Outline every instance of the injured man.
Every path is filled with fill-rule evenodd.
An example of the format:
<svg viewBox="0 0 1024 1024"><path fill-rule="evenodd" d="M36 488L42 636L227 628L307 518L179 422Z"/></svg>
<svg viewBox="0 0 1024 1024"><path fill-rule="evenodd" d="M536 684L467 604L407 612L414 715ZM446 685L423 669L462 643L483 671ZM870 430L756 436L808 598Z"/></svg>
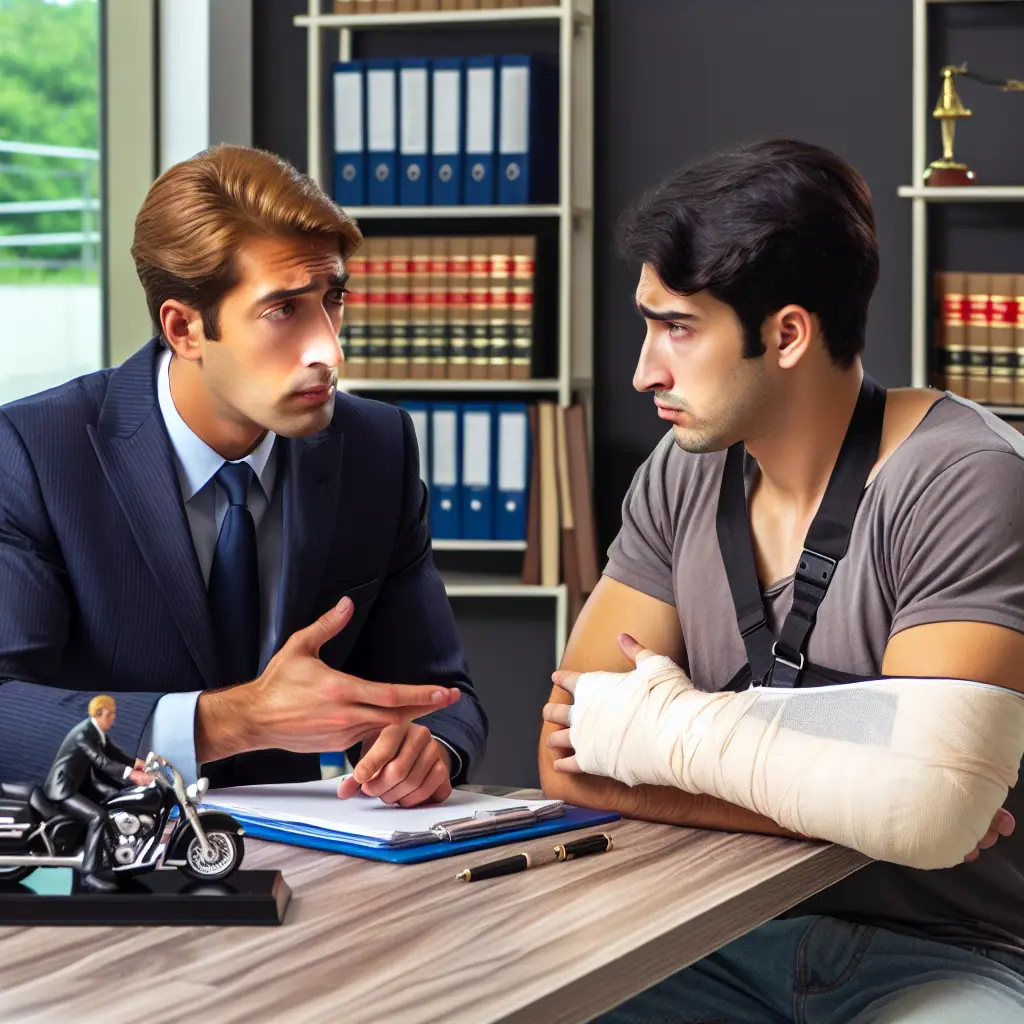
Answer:
<svg viewBox="0 0 1024 1024"><path fill-rule="evenodd" d="M633 387L648 395L667 432L633 476L601 578L575 621L545 712L537 760L546 795L638 819L729 832L755 832L833 841L870 857L864 867L608 1013L599 1024L800 1022L804 1024L1024 1024L1024 826L1024 787L1019 782L1024 736L1024 437L990 410L939 388L883 388L861 363L879 265L871 193L861 176L834 152L792 139L776 139L717 154L678 172L643 196L620 224L621 249L640 273L633 300L641 321ZM994 275L992 294L1017 295L1012 281ZM907 344L903 338L876 337L877 346Z"/></svg>

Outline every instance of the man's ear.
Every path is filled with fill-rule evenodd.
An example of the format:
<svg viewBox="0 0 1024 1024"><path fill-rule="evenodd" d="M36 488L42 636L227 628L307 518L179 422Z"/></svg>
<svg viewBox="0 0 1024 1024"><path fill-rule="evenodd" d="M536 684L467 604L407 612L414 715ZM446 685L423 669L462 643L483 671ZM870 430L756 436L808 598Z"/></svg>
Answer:
<svg viewBox="0 0 1024 1024"><path fill-rule="evenodd" d="M201 315L198 310L176 299L168 299L162 305L160 311L160 324L163 333L175 354L182 358L195 361L202 356L202 342L206 340Z"/></svg>
<svg viewBox="0 0 1024 1024"><path fill-rule="evenodd" d="M779 367L783 369L790 369L797 365L811 346L817 329L817 318L803 307L794 304L783 307L770 318L769 337L765 340L774 348Z"/></svg>

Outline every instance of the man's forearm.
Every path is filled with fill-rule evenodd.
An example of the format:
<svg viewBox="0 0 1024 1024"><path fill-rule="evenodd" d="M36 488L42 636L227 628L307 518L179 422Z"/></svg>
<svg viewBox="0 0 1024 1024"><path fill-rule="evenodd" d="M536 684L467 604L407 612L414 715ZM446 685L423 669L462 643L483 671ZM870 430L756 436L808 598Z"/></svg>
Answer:
<svg viewBox="0 0 1024 1024"><path fill-rule="evenodd" d="M670 787L647 785L629 787L613 779L586 775L570 775L554 771L550 751L545 749L541 752L542 768L542 788L549 798L561 799L570 804L615 812L628 818L695 828L733 832L749 832L801 838L768 818L746 809L709 796L692 794Z"/></svg>

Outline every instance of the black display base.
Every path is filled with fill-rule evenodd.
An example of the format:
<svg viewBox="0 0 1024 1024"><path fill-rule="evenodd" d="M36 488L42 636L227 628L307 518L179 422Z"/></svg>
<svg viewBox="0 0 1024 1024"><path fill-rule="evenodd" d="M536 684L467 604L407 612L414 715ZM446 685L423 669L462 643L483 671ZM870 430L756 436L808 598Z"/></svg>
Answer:
<svg viewBox="0 0 1024 1024"><path fill-rule="evenodd" d="M188 879L176 869L162 869L122 881L117 892L100 892L82 888L78 873L68 868L39 868L20 883L0 883L0 925L146 925L281 925L292 893L279 870L240 870L221 883L199 882Z"/></svg>

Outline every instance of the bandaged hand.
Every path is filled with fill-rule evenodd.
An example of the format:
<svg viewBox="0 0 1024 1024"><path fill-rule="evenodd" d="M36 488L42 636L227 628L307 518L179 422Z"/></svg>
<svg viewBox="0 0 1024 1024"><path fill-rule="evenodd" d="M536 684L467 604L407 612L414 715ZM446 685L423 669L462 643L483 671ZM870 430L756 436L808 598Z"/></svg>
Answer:
<svg viewBox="0 0 1024 1024"><path fill-rule="evenodd" d="M552 679L573 696L573 705L548 705L544 718L570 727L552 735L551 745L576 752L556 764L556 768L613 778L629 786L645 783L679 787L678 766L658 756L649 741L654 736L660 737L659 750L665 745L674 746L671 733L681 716L696 716L700 710L726 695L704 693L695 688L682 668L668 658L646 650L630 637L622 636L619 641L621 649L635 662L637 668L625 673L598 671L584 673L556 672Z"/></svg>
<svg viewBox="0 0 1024 1024"><path fill-rule="evenodd" d="M840 843L876 859L924 869L956 866L1013 829L999 814L1010 787L1015 786L1024 746L1024 698L1014 691L964 680L902 677L792 690L756 687L739 693L706 693L695 688L679 667L626 638L619 643L638 665L629 673L555 673L553 680L574 696L574 705L549 704L544 718L567 727L549 737L548 743L568 755L555 762L555 769L605 775L630 785L650 783L712 796L759 813L795 833Z"/></svg>

